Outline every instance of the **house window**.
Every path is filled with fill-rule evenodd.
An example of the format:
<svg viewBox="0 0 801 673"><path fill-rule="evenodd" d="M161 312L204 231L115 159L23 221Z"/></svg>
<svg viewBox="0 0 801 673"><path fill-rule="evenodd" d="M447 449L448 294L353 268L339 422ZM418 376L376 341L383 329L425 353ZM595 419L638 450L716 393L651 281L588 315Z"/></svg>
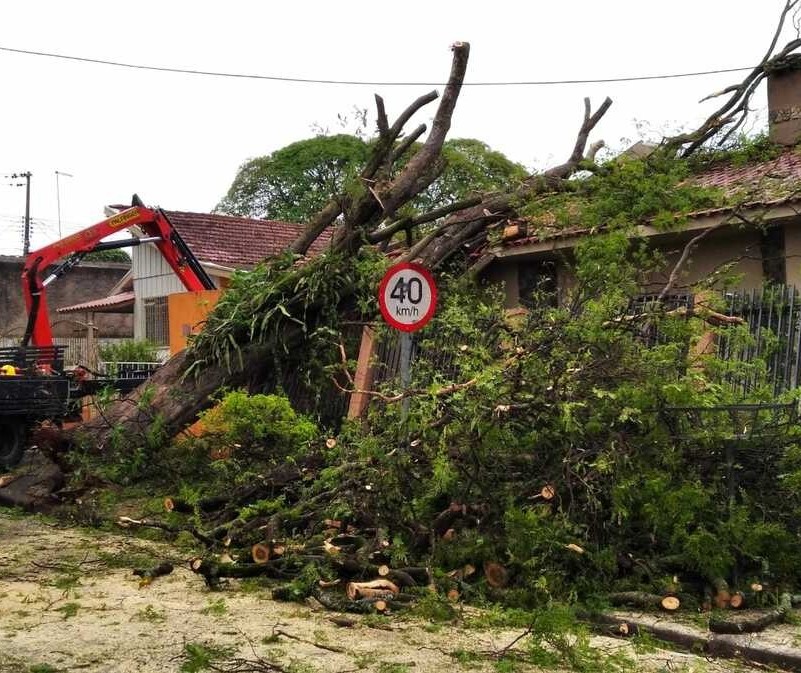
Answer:
<svg viewBox="0 0 801 673"><path fill-rule="evenodd" d="M786 257L784 228L780 226L772 226L761 232L760 243L764 279L770 283L781 285L786 284Z"/></svg>
<svg viewBox="0 0 801 673"><path fill-rule="evenodd" d="M145 320L145 338L158 346L169 346L168 308L166 297L153 297L144 300Z"/></svg>
<svg viewBox="0 0 801 673"><path fill-rule="evenodd" d="M558 289L556 261L533 261L518 265L518 280L519 300L521 305L528 308L548 306L555 308L558 304Z"/></svg>

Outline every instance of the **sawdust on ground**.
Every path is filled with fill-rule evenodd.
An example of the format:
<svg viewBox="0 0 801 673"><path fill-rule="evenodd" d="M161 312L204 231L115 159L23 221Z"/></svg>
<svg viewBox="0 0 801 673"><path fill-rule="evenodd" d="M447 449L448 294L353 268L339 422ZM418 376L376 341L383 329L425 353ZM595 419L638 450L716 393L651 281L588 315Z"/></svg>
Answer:
<svg viewBox="0 0 801 673"><path fill-rule="evenodd" d="M267 590L210 592L186 566L175 548L123 535L68 528L34 517L22 517L0 511L0 673L34 673L38 671L80 671L88 673L162 673L180 670L185 661L187 644L226 649L229 665L234 658L273 661L296 673L360 671L382 673L496 670L490 658L454 657L453 652L497 651L520 635L520 630L498 630L429 625L421 620L376 621L357 617L355 627L341 629L328 620L332 614L306 606L273 602ZM628 643L598 636L592 645L613 653L621 647L637 659L637 669L717 673L752 670L731 662L711 662L687 653L662 650L634 656ZM175 572L143 587L124 562L138 558L153 563L164 560L175 561ZM307 643L281 636L270 638L276 628ZM516 671L540 670L529 666L517 666Z"/></svg>

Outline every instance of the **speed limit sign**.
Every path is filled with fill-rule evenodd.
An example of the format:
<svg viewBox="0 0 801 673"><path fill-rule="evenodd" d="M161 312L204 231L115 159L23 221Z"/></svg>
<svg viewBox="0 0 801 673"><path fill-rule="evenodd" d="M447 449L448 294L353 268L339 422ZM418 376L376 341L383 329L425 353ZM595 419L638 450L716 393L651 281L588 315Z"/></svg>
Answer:
<svg viewBox="0 0 801 673"><path fill-rule="evenodd" d="M400 263L389 268L379 285L379 305L384 318L392 327L405 332L414 332L425 326L433 316L436 306L437 290L432 276L428 270L416 263Z"/></svg>

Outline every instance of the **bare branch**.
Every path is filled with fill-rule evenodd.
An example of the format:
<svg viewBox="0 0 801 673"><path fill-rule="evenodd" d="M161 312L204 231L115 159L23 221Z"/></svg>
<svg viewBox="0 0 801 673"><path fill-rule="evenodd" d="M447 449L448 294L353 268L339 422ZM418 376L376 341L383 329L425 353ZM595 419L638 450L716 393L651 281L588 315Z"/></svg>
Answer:
<svg viewBox="0 0 801 673"><path fill-rule="evenodd" d="M392 237L396 233L407 228L414 227L433 221L457 211L465 209L481 203L483 199L481 196L473 196L441 207L413 217L404 218L391 223L387 226L368 235L367 240L371 243L376 243Z"/></svg>
<svg viewBox="0 0 801 673"><path fill-rule="evenodd" d="M383 195L387 213L391 214L403 203L418 193L421 187L420 177L428 172L429 167L440 155L441 149L451 125L451 120L459 95L466 71L470 48L468 43L457 42L452 46L453 58L450 76L432 124L431 130L424 144L392 182Z"/></svg>
<svg viewBox="0 0 801 673"><path fill-rule="evenodd" d="M400 142L393 151L390 157L390 163L393 164L400 159L417 140L427 129L426 124L421 124Z"/></svg>
<svg viewBox="0 0 801 673"><path fill-rule="evenodd" d="M389 134L389 127L383 99L380 95L376 94L375 99L377 111L377 126L380 138L387 138Z"/></svg>
<svg viewBox="0 0 801 673"><path fill-rule="evenodd" d="M585 149L588 139L590 133L594 128L612 104L612 100L608 96L595 113L591 115L590 98L584 98L585 110L584 119L578 133L575 145L571 154L567 161L559 165L546 170L543 174L548 178L559 178L564 179L570 176L575 170L579 163L583 160Z"/></svg>
<svg viewBox="0 0 801 673"><path fill-rule="evenodd" d="M663 140L664 152L671 153L687 145L682 151L682 156L689 156L729 124L736 124L724 137L723 142L731 136L735 130L741 126L749 110L750 100L756 88L767 75L769 61L781 59L801 47L801 39L797 38L789 42L776 56L772 55L782 31L788 13L799 7L801 0L787 0L781 14L778 24L768 48L759 64L738 84L729 86L702 99L706 100L727 94L732 95L694 131Z"/></svg>
<svg viewBox="0 0 801 673"><path fill-rule="evenodd" d="M711 233L728 225L730 217L725 220L703 231L695 236L685 245L679 258L671 271L667 282L657 297L657 301L660 302L668 295L675 285L679 278L681 271L688 260L692 252L702 240Z"/></svg>

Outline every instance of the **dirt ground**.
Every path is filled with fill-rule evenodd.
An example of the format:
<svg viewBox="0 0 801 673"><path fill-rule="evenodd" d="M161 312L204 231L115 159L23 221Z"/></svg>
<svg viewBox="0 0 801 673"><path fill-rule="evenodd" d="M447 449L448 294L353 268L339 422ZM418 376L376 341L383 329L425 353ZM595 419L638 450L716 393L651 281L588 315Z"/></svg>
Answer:
<svg viewBox="0 0 801 673"><path fill-rule="evenodd" d="M213 650L221 655L215 666L233 666L235 658L272 661L295 673L362 671L381 673L423 673L445 671L542 670L522 665L502 669L486 656L469 655L481 651L496 651L512 642L522 630L499 630L428 624L421 620L356 618L356 626L341 629L330 621L331 614L308 606L273 602L267 590L250 591L235 585L222 592L208 592L201 580L187 569L180 554L172 547L122 535L68 528L39 518L0 512L0 673L50 673L60 671L160 673L193 669L187 665L187 649L202 653ZM710 673L755 670L734 662L713 662L691 654L660 650L635 655L629 643L597 636L591 644L611 653L621 648L637 658L637 670ZM130 572L137 564L150 565L164 559L176 563L175 572L144 587ZM307 642L274 633L276 629ZM243 665L239 670L261 670Z"/></svg>

